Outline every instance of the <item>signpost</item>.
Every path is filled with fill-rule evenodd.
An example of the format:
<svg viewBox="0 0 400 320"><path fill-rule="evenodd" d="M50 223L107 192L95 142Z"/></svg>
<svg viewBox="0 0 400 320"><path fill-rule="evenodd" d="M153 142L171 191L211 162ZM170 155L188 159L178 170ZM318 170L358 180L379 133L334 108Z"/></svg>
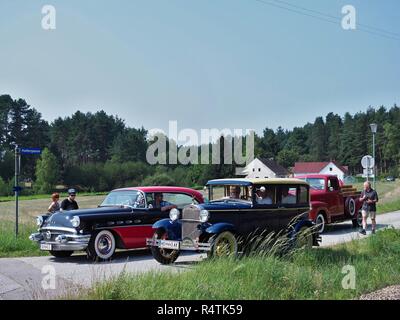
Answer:
<svg viewBox="0 0 400 320"><path fill-rule="evenodd" d="M363 171L363 177L367 179L368 182L370 177L374 177L374 173L373 169L375 165L375 161L373 157L369 155L367 155L363 157L361 161L361 164L364 170Z"/></svg>
<svg viewBox="0 0 400 320"><path fill-rule="evenodd" d="M18 236L18 232L19 232L18 228L19 214L19 194L23 188L19 186L19 180L21 164L21 155L40 155L42 151L40 148L20 148L17 144L15 147L15 181L14 185L13 190L15 194L16 208L16 218L15 231L16 237Z"/></svg>

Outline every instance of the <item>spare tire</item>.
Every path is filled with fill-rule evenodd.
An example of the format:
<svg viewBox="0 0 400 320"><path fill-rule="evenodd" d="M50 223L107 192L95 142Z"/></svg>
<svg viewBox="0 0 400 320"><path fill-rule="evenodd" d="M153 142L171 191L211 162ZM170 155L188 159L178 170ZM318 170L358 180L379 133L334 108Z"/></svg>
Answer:
<svg viewBox="0 0 400 320"><path fill-rule="evenodd" d="M356 204L354 199L350 197L349 196L346 200L345 205L345 210L351 215L349 216L354 216L356 211Z"/></svg>

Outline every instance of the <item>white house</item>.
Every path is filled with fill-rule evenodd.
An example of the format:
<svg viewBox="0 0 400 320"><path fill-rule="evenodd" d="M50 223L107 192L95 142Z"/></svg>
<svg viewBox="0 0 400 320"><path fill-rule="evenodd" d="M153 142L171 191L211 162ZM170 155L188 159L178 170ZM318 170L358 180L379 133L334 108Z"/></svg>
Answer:
<svg viewBox="0 0 400 320"><path fill-rule="evenodd" d="M245 168L240 169L236 174L240 176L245 176L245 178L283 178L289 176L289 172L283 167L273 160L271 159L262 159L256 158L248 164Z"/></svg>
<svg viewBox="0 0 400 320"><path fill-rule="evenodd" d="M342 166L338 164L334 161L328 162L296 162L293 171L295 177L308 174L325 174L336 175L340 180L344 181L344 179L348 174L348 166Z"/></svg>

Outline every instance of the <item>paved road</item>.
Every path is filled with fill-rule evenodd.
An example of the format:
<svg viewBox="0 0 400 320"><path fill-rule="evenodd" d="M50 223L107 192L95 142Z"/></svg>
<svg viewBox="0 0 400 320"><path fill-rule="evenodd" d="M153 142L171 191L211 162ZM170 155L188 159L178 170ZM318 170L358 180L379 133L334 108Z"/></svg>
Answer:
<svg viewBox="0 0 400 320"><path fill-rule="evenodd" d="M173 266L164 266L157 263L148 251L131 251L129 252L118 252L112 262L94 264L88 261L84 255L75 255L67 259L60 260L50 257L4 258L0 260L0 299L41 299L54 298L78 291L83 287L90 287L94 282L116 276L123 271L138 273L154 270L178 272L190 269L197 262L205 258L205 254L186 254L181 256ZM328 246L365 237L352 228L350 222L345 222L328 227L322 238L322 246ZM400 229L400 211L378 216L379 229L392 226ZM48 277L55 271L55 289L43 290L43 285L51 285Z"/></svg>

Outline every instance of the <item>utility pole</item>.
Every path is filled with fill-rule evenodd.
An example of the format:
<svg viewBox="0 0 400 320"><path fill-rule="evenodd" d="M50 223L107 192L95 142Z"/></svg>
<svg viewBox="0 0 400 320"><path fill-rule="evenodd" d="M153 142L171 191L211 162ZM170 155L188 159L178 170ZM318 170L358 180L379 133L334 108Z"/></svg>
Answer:
<svg viewBox="0 0 400 320"><path fill-rule="evenodd" d="M370 124L371 131L373 136L373 157L374 161L373 172L374 176L373 177L373 188L375 191L376 187L376 160L375 158L376 154L375 137L377 132L378 126L376 123L371 123L373 124Z"/></svg>

